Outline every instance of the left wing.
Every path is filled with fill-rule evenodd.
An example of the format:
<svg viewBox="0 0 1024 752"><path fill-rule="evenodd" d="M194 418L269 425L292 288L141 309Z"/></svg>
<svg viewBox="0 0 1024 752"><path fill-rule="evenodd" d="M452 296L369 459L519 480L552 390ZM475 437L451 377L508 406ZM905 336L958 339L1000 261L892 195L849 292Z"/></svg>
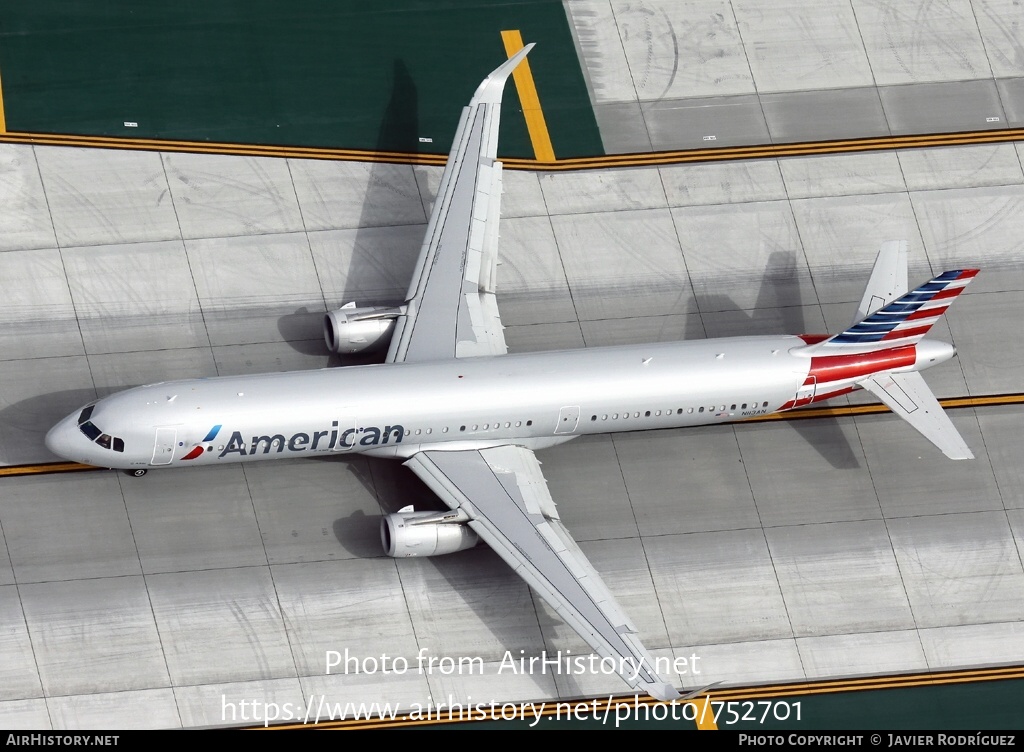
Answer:
<svg viewBox="0 0 1024 752"><path fill-rule="evenodd" d="M453 510L465 512L470 526L572 626L600 656L613 659L627 682L664 701L679 698L677 691L654 672L654 660L635 636L637 631L560 521L534 453L518 445L483 449L421 451L405 463ZM496 161L500 107L505 81L533 47L531 43L486 77L462 114L403 312L397 319L387 362L435 360L506 353L506 346L494 295L501 188L501 163Z"/></svg>
<svg viewBox="0 0 1024 752"><path fill-rule="evenodd" d="M635 635L637 631L598 574L561 523L534 452L521 446L501 446L492 448L456 451L422 451L405 462L452 510L462 510L469 518L468 524L486 542L573 627L599 656L612 659L626 682L660 700L668 701L681 697L671 684L657 675L654 660Z"/></svg>
<svg viewBox="0 0 1024 752"><path fill-rule="evenodd" d="M501 163L496 160L501 100L506 79L532 49L531 43L491 73L480 85L468 106L463 111L407 297L404 315L398 316L386 362L437 360L471 356L504 354L507 350L495 299L498 230L501 190Z"/></svg>

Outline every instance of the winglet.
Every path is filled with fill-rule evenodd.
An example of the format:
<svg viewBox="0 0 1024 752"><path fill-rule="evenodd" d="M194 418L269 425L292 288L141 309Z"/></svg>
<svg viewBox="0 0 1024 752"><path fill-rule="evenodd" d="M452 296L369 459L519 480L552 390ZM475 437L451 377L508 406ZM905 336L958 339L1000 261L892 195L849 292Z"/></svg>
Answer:
<svg viewBox="0 0 1024 752"><path fill-rule="evenodd" d="M526 45L514 55L488 75L477 88L470 106L481 103L500 104L505 84L508 78L519 64L531 51L535 43L531 43Z"/></svg>
<svg viewBox="0 0 1024 752"><path fill-rule="evenodd" d="M673 685L667 682L638 682L637 687L644 690L654 699L664 702L668 702L679 701L685 698L677 691Z"/></svg>

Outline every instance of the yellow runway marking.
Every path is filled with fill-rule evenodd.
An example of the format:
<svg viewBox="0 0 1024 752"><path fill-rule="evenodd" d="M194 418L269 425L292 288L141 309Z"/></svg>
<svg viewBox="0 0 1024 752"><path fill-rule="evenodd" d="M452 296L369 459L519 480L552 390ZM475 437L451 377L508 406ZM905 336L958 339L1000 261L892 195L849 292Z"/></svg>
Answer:
<svg viewBox="0 0 1024 752"><path fill-rule="evenodd" d="M805 682L764 686L728 688L689 701L699 712L707 702L706 725L715 706L721 711L720 703L771 698L790 698L820 694L949 685L975 682L1024 679L1024 666L1006 666L995 668L952 671ZM350 730L363 729L381 729L429 725L447 725L461 721L444 719L427 721L411 718L407 715L389 719L353 719L323 722L316 724L284 724L271 727L267 730L322 729ZM657 700L637 698L633 695L618 696L572 701L573 706L578 702L593 708L595 714L603 713L606 707L627 704L636 709L662 704ZM541 715L547 717L557 716L556 703L565 701L547 701L548 708ZM522 717L527 708L521 707L518 717Z"/></svg>
<svg viewBox="0 0 1024 752"><path fill-rule="evenodd" d="M748 700L767 697L800 696L831 693L899 688L907 688L1014 679L1024 679L1024 666L1008 666L990 669L969 669L956 671L845 679L772 685L744 688L734 688L715 692L714 701L729 701Z"/></svg>
<svg viewBox="0 0 1024 752"><path fill-rule="evenodd" d="M0 467L0 477L9 476L16 476L35 475L55 473L76 472L96 470L102 469L96 467L70 462L57 462L32 465L21 465L4 467Z"/></svg>
<svg viewBox="0 0 1024 752"><path fill-rule="evenodd" d="M719 730L715 718L715 711L712 703L710 694L706 694L704 697L697 701L690 702L694 709L694 716L696 725L698 730Z"/></svg>
<svg viewBox="0 0 1024 752"><path fill-rule="evenodd" d="M4 134L7 132L5 114L2 92L2 81L0 81L0 134Z"/></svg>
<svg viewBox="0 0 1024 752"><path fill-rule="evenodd" d="M884 404L871 404L803 409L771 414L735 422L762 422L780 420L790 420L826 417L844 417L885 413L890 411ZM968 407L986 407L1002 405L1024 404L1024 394L1009 394L978 397L948 398L938 400L945 409L952 409Z"/></svg>
<svg viewBox="0 0 1024 752"><path fill-rule="evenodd" d="M536 161L543 163L555 163L555 156L529 63L529 59L524 59L512 73L519 96L533 147ZM520 30L506 30L501 33L506 52L509 58L524 47Z"/></svg>
<svg viewBox="0 0 1024 752"><path fill-rule="evenodd" d="M689 163L777 158L887 150L1018 142L1024 141L1024 128L973 132L799 143L793 144L630 154L542 161L538 159L500 158L505 168L532 171L568 171L668 165ZM427 154L343 149L201 142L22 132L0 132L0 143L21 143L62 146L273 157L445 166L447 154Z"/></svg>

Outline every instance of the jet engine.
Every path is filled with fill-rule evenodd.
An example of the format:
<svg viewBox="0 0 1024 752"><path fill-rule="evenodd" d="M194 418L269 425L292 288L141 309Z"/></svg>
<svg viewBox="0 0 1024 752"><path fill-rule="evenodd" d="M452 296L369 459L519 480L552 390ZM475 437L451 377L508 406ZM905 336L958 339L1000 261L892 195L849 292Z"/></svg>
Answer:
<svg viewBox="0 0 1024 752"><path fill-rule="evenodd" d="M383 517L381 527L382 544L388 556L397 558L434 556L456 552L475 546L479 540L478 536L466 523L470 518L462 511L433 512L429 511L414 512L412 506L407 506L395 513Z"/></svg>
<svg viewBox="0 0 1024 752"><path fill-rule="evenodd" d="M339 309L326 313L324 320L324 335L328 349L335 354L351 354L369 351L389 342L397 317L402 314L402 310L394 307L368 307L358 308L353 301Z"/></svg>

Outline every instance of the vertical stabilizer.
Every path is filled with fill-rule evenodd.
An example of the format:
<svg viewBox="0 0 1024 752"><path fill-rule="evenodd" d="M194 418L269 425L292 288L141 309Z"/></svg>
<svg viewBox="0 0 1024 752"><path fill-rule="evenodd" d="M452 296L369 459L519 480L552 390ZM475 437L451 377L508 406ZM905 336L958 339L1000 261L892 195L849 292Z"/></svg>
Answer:
<svg viewBox="0 0 1024 752"><path fill-rule="evenodd" d="M977 269L948 270L869 315L843 332L804 349L809 353L818 354L862 353L915 345L922 339L955 299L978 273ZM870 288L865 293L865 299L873 301L876 295Z"/></svg>
<svg viewBox="0 0 1024 752"><path fill-rule="evenodd" d="M853 321L853 325L858 324L870 315L893 302L908 292L908 278L907 245L906 241L888 241L883 243L877 256L867 285Z"/></svg>

